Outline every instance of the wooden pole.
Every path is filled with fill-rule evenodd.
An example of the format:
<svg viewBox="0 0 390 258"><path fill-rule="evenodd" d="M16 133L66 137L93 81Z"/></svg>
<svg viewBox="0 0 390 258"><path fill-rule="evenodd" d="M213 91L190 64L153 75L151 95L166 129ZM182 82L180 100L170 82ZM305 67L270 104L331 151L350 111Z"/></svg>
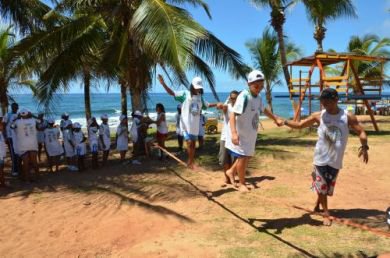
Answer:
<svg viewBox="0 0 390 258"><path fill-rule="evenodd" d="M167 154L167 155L171 157L175 160L180 164L186 167L187 167L187 164L178 158L170 152L164 148L160 146L159 145L154 143L152 146L161 150Z"/></svg>
<svg viewBox="0 0 390 258"><path fill-rule="evenodd" d="M355 80L356 86L362 95L364 96L364 92L362 87L360 81L358 74L352 62L350 65L353 74L355 78ZM366 106L372 121L375 131L379 131L379 129L375 119L374 114L367 99L363 99L363 101Z"/></svg>

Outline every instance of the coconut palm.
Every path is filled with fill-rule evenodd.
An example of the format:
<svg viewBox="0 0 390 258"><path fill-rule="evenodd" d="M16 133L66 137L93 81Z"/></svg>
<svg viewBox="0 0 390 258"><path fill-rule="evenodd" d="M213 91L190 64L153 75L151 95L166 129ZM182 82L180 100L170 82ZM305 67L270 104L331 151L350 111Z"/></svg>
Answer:
<svg viewBox="0 0 390 258"><path fill-rule="evenodd" d="M28 80L28 75L21 65L21 61L15 54L14 49L17 43L15 40L15 36L12 32L12 26L0 30L0 97L1 109L3 114L7 111L9 102L9 90L12 88L17 88L21 86L27 86L32 87L34 83L30 80Z"/></svg>
<svg viewBox="0 0 390 258"><path fill-rule="evenodd" d="M278 44L278 36L267 27L263 32L262 37L258 39L254 39L247 42L246 45L250 52L255 68L259 69L263 72L265 79L266 94L266 98L269 108L273 111L272 102L272 90L275 85L281 84L280 73L283 71L280 59L280 52ZM294 44L287 42L286 46L286 50L287 60L297 59L301 54L301 50L294 45Z"/></svg>
<svg viewBox="0 0 390 258"><path fill-rule="evenodd" d="M285 10L289 7L295 4L298 0L251 0L256 6L265 7L269 7L271 10L271 19L270 23L273 28L277 33L278 39L278 44L280 53L280 57L284 75L285 81L288 86L290 81L290 76L287 65L287 56L284 37L283 26L286 20L285 15Z"/></svg>
<svg viewBox="0 0 390 258"><path fill-rule="evenodd" d="M336 19L340 17L357 17L354 5L353 6L352 0L301 0L305 7L307 15L309 19L315 26L314 34L313 36L317 43L317 52L323 52L323 46L322 42L325 37L326 30L325 26L328 21Z"/></svg>
<svg viewBox="0 0 390 258"><path fill-rule="evenodd" d="M169 72L173 81L188 85L185 72L192 71L205 77L214 93L215 80L209 64L227 71L236 76L245 76L245 67L241 61L239 54L229 48L208 31L195 21L187 11L173 4L189 3L203 7L208 14L207 6L200 0L172 0L168 2L160 0L129 1L116 1L110 0L94 1L80 0L76 1L64 0L56 7L56 12L78 14L48 31L39 32L24 40L23 51L27 55L26 59L31 61L36 59L43 60L48 64L40 77L38 88L40 93L46 96L44 104L48 104L53 98L57 90L67 88L66 83L82 70L84 60L88 60L87 56L92 52L100 57L94 60L100 60L99 67L95 67L100 74L111 80L116 80L121 84L121 93L126 93L126 89L130 90L133 109L145 110L146 105L145 100L145 93L150 86L157 67ZM122 106L122 112L126 114L127 108ZM122 96L122 100L127 99Z"/></svg>

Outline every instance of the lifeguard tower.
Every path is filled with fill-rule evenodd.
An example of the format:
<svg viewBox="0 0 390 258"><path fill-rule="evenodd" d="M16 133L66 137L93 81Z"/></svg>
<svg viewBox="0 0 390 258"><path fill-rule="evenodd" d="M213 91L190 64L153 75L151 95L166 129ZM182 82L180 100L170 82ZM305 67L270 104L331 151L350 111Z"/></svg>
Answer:
<svg viewBox="0 0 390 258"><path fill-rule="evenodd" d="M313 98L318 98L318 93L326 87L330 87L334 88L338 91L340 98L348 102L360 100L364 103L371 118L375 130L379 131L374 115L369 102L371 100L378 100L382 99L382 93L384 66L390 59L381 57L367 56L362 56L350 53L335 53L317 53L312 56L305 57L288 64L290 73L289 96L292 100L298 100L297 104L294 108L294 120L299 120L303 101L308 97L309 105L309 113L312 113L312 104L311 102ZM364 76L360 75L358 70L359 64L368 65L375 68L375 72L368 76ZM326 73L326 68L332 65L336 65L340 70L339 76L328 76ZM313 83L313 73L317 68L319 71L319 77ZM313 91L313 88L318 88L318 90ZM295 69L299 69L298 74Z"/></svg>

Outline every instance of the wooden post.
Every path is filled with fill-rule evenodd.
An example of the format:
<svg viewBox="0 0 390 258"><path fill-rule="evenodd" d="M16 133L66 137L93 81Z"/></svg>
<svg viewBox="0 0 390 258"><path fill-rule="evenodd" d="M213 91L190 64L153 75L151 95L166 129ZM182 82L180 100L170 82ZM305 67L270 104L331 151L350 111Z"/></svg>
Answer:
<svg viewBox="0 0 390 258"><path fill-rule="evenodd" d="M305 95L307 87L311 87L310 83L312 74L314 69L316 65L316 62L314 62L311 67L308 74L308 80L305 85L305 90L302 96L302 97L299 102L296 110L295 111L294 117L294 121L298 121L301 107L302 105L303 99Z"/></svg>
<svg viewBox="0 0 390 258"><path fill-rule="evenodd" d="M360 81L358 74L352 62L350 65L350 66L355 78L356 87L359 89L360 93L364 96L364 92L362 87ZM363 101L366 106L372 121L373 125L375 129L375 131L379 131L379 129L375 119L374 114L369 104L367 99L363 99Z"/></svg>

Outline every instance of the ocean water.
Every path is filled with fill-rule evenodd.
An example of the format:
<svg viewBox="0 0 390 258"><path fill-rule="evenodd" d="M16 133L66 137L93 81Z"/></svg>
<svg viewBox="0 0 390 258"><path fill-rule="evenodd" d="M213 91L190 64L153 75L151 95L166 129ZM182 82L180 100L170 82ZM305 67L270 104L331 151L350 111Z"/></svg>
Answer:
<svg viewBox="0 0 390 258"><path fill-rule="evenodd" d="M61 114L65 112L69 112L71 121L81 123L84 128L86 124L84 108L84 99L83 94L64 94L59 96L59 100L54 105L54 112L46 116L53 118L59 123ZM97 93L91 95L92 115L98 118L98 123L101 115L106 114L110 117L109 121L110 127L114 127L118 124L120 113L120 93ZM161 102L165 107L166 115L168 122L174 122L174 118L176 113L176 108L178 104L172 97L165 93L151 93L147 103L149 115L152 119L156 119L155 105ZM293 111L290 98L279 98L274 96L286 96L288 93L274 93L273 104L274 113L282 117L293 117ZM27 108L34 113L39 112L39 106L31 94L16 94L12 96L19 105L20 108ZM205 117L219 117L219 112L214 108L204 111ZM216 101L211 93L205 93L204 97L208 102L212 103ZM222 92L217 94L221 101L225 101L230 93ZM319 102L313 99L312 106L314 111L319 110ZM305 100L302 111L303 115L308 113L308 104ZM128 104L129 108L128 113L130 117L131 111L131 103L128 97ZM262 96L264 103L266 97ZM265 117L261 117L263 120Z"/></svg>

